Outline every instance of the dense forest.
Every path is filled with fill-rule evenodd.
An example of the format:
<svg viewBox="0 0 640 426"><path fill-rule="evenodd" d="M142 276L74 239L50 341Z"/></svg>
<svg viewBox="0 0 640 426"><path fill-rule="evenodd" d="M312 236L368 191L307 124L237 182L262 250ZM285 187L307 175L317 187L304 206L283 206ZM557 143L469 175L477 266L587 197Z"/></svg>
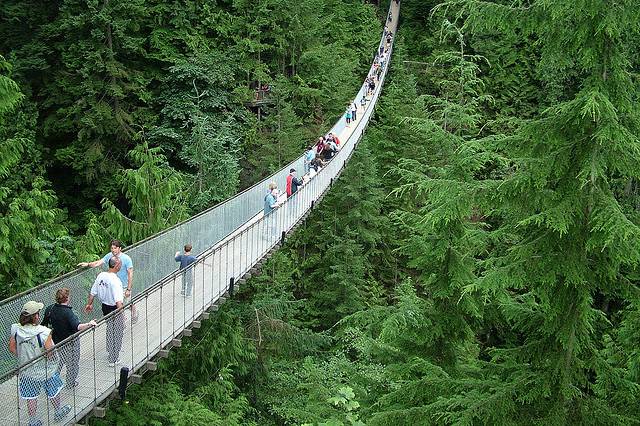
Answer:
<svg viewBox="0 0 640 426"><path fill-rule="evenodd" d="M92 424L215 425L472 425L627 425L640 423L640 310L638 265L640 261L640 81L640 9L633 1L531 0L527 2L403 0L391 69L374 120L338 182L284 246L219 311L139 385L130 386L127 403L112 401L106 419L91 419ZM6 295L61 272L80 257L103 250L103 239L116 233L130 243L221 200L298 155L306 142L333 122L361 83L378 40L388 5L336 0L179 2L156 0L33 3L7 0L2 4L0 102L1 117L0 196L2 242L0 277ZM260 120L244 106L254 81L271 83L277 101ZM137 202L152 199L153 212Z"/></svg>
<svg viewBox="0 0 640 426"><path fill-rule="evenodd" d="M62 2L7 0L0 3L0 150L0 233L3 245L0 261L1 297L13 294L67 271L80 261L94 259L106 249L105 241L115 237L126 243L136 242L225 199L265 177L301 154L308 143L335 121L365 76L382 29L374 6L358 2L303 0L296 2L264 0L256 1L233 0L216 2L188 1ZM269 85L271 103L263 108L260 119L245 104L253 99L255 86Z"/></svg>

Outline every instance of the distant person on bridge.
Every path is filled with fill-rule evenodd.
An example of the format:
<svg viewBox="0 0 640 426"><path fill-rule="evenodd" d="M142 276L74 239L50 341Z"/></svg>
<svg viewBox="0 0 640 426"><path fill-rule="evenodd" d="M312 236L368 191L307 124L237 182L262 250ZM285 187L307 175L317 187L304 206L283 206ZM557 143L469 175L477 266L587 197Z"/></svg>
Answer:
<svg viewBox="0 0 640 426"><path fill-rule="evenodd" d="M128 303L130 301L132 293L133 277L133 264L131 258L126 254L122 252L122 243L118 240L115 239L110 242L110 253L108 253L102 258L93 262L82 262L77 265L85 268L86 266L93 268L102 265L107 265L112 256L115 256L121 259L122 265L121 270L117 273L123 286L124 296L124 303ZM137 311L133 304L131 307L131 322L136 323L138 319Z"/></svg>
<svg viewBox="0 0 640 426"><path fill-rule="evenodd" d="M328 138L326 144L327 148L332 154L332 156L336 154L338 152L339 148L334 138Z"/></svg>
<svg viewBox="0 0 640 426"><path fill-rule="evenodd" d="M316 158L321 156L323 154L324 148L324 139L322 136L318 138L318 139L315 146L316 152Z"/></svg>
<svg viewBox="0 0 640 426"><path fill-rule="evenodd" d="M303 185L303 181L296 177L296 172L295 168L291 168L288 176L286 182L286 190L287 198L291 196L297 192L299 187Z"/></svg>
<svg viewBox="0 0 640 426"><path fill-rule="evenodd" d="M179 270L183 271L182 274L182 286L181 295L188 297L190 297L192 293L193 278L194 272L193 268L190 266L197 261L197 258L191 254L192 246L191 244L185 244L184 249L184 253L181 255L179 251L176 252L175 257L175 261L180 263Z"/></svg>
<svg viewBox="0 0 640 426"><path fill-rule="evenodd" d="M333 140L338 148L339 146L340 148L340 141L338 137L332 133L329 133L328 135L329 139Z"/></svg>
<svg viewBox="0 0 640 426"><path fill-rule="evenodd" d="M101 272L97 277L91 289L84 311L88 313L93 310L93 302L96 295L102 304L102 311L103 315L107 315L119 309L119 311L107 320L106 335L106 347L108 354L109 367L113 367L121 362L119 358L124 330L124 319L121 310L123 306L123 299L122 284L117 274L122 265L120 258L114 256L109 259L108 264L109 268L107 272Z"/></svg>
<svg viewBox="0 0 640 426"><path fill-rule="evenodd" d="M368 80L369 82L369 92L372 96L375 91L376 84L374 79L373 76L370 76Z"/></svg>
<svg viewBox="0 0 640 426"><path fill-rule="evenodd" d="M64 384L60 377L56 362L54 352L49 352L49 354L20 371L18 383L20 397L26 400L29 417L28 426L39 426L43 424L42 420L36 418L37 410L37 400L43 387L55 410L54 415L54 421L61 421L71 410L71 406L67 405L62 406L60 393ZM22 365L38 357L54 347L50 329L40 324L40 312L44 305L34 301L29 301L23 306L18 323L11 325L11 335L9 341L9 351L18 357L18 365Z"/></svg>
<svg viewBox="0 0 640 426"><path fill-rule="evenodd" d="M271 213L277 208L279 207L278 200L279 191L275 182L271 182L269 185L267 194L265 195L264 202L263 220L265 225L264 230L263 238L269 241L271 241L277 233L276 224L273 217L271 217Z"/></svg>
<svg viewBox="0 0 640 426"><path fill-rule="evenodd" d="M69 304L70 300L70 291L67 287L56 290L56 303L49 306L45 309L42 325L53 328L52 339L54 344L58 344L77 332L97 325L94 319L86 323L81 323L77 315L73 312L72 308ZM63 347L59 348L60 362L58 368L60 372L66 364L66 387L70 389L76 387L78 383L77 379L79 371L80 349L80 344L79 339L75 338L70 341L65 343Z"/></svg>
<svg viewBox="0 0 640 426"><path fill-rule="evenodd" d="M269 215L272 211L278 207L277 196L278 192L277 185L274 181L269 184L268 191L264 200L265 201L264 206L264 216Z"/></svg>
<svg viewBox="0 0 640 426"><path fill-rule="evenodd" d="M352 104L351 108L352 110L352 120L354 123L357 119L357 110L358 108L356 103L355 100Z"/></svg>
<svg viewBox="0 0 640 426"><path fill-rule="evenodd" d="M312 161L314 160L316 156L316 152L314 146L311 145L307 147L307 150L304 155L304 170L305 174L309 173L311 166Z"/></svg>
<svg viewBox="0 0 640 426"><path fill-rule="evenodd" d="M337 147L333 141L329 139L328 138L324 144L323 154L323 158L325 161L329 161L335 154L337 151Z"/></svg>
<svg viewBox="0 0 640 426"><path fill-rule="evenodd" d="M350 125L352 117L351 107L350 104L348 104L345 113L346 123L347 127L350 127Z"/></svg>

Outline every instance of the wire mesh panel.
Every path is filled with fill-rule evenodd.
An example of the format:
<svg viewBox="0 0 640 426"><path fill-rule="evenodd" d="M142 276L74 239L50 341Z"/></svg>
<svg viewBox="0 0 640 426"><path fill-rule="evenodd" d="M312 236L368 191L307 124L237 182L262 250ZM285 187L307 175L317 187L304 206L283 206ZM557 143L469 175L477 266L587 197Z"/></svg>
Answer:
<svg viewBox="0 0 640 426"><path fill-rule="evenodd" d="M282 240L283 232L288 232L324 194L340 173L361 137L372 113L386 74L385 67L368 106L351 126L349 134L332 160L294 194L266 216L261 215L267 183L274 180L283 188L290 166L302 170L302 157L274 175L222 204L127 250L134 263L134 288L137 296L124 309L109 313L96 303L94 310L96 317L107 314L96 326L71 337L40 357L16 369L14 356L8 352L6 339L0 350L0 371L5 373L0 383L0 395L5 403L0 409L0 425L70 423L84 416L97 403L112 393L119 383L121 367L135 371L175 339L207 308L213 304L229 289L230 279L238 280ZM76 301L85 297L98 271L86 270L75 272L34 290L1 303L1 320L6 330L17 319L25 300L51 300L56 289L63 286L69 287ZM192 243L199 259L187 269L178 271L172 255L187 242ZM340 120L332 130L336 135L345 128L344 120ZM366 93L363 85L355 99ZM396 22L398 6L392 3L391 10L395 10Z"/></svg>

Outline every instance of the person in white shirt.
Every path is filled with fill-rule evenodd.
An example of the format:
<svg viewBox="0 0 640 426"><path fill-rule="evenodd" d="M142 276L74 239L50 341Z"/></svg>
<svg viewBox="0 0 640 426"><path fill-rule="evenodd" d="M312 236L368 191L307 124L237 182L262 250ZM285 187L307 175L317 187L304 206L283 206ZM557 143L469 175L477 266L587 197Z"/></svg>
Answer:
<svg viewBox="0 0 640 426"><path fill-rule="evenodd" d="M19 323L11 325L11 335L9 341L9 351L18 357L19 366L39 357L39 360L20 370L18 382L20 398L27 400L29 419L28 426L40 426L44 423L36 417L38 397L43 387L55 410L53 419L57 422L65 418L71 410L71 406L67 405L62 406L60 392L64 384L59 374L54 352L49 352L48 356L41 356L46 351L52 349L54 345L51 334L51 329L39 324L40 320L40 311L44 305L34 301L29 301L24 305L20 315Z"/></svg>
<svg viewBox="0 0 640 426"><path fill-rule="evenodd" d="M101 272L97 277L90 291L89 298L84 310L87 313L93 311L93 302L96 295L102 304L102 311L103 315L107 315L119 309L119 311L107 319L106 340L106 344L109 366L113 367L120 363L119 354L121 349L124 330L124 317L121 310L123 306L123 292L122 283L117 274L121 267L122 263L118 257L113 256L109 259L108 264L109 268L107 272Z"/></svg>

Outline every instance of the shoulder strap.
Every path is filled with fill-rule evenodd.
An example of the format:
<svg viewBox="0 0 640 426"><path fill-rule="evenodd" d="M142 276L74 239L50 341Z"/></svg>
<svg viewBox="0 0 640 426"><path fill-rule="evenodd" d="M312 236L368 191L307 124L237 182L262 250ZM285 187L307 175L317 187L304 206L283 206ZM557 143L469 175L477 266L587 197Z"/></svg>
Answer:
<svg viewBox="0 0 640 426"><path fill-rule="evenodd" d="M44 347L44 343L42 342L41 333L38 333L36 336L36 337L38 341L39 346L42 348Z"/></svg>

